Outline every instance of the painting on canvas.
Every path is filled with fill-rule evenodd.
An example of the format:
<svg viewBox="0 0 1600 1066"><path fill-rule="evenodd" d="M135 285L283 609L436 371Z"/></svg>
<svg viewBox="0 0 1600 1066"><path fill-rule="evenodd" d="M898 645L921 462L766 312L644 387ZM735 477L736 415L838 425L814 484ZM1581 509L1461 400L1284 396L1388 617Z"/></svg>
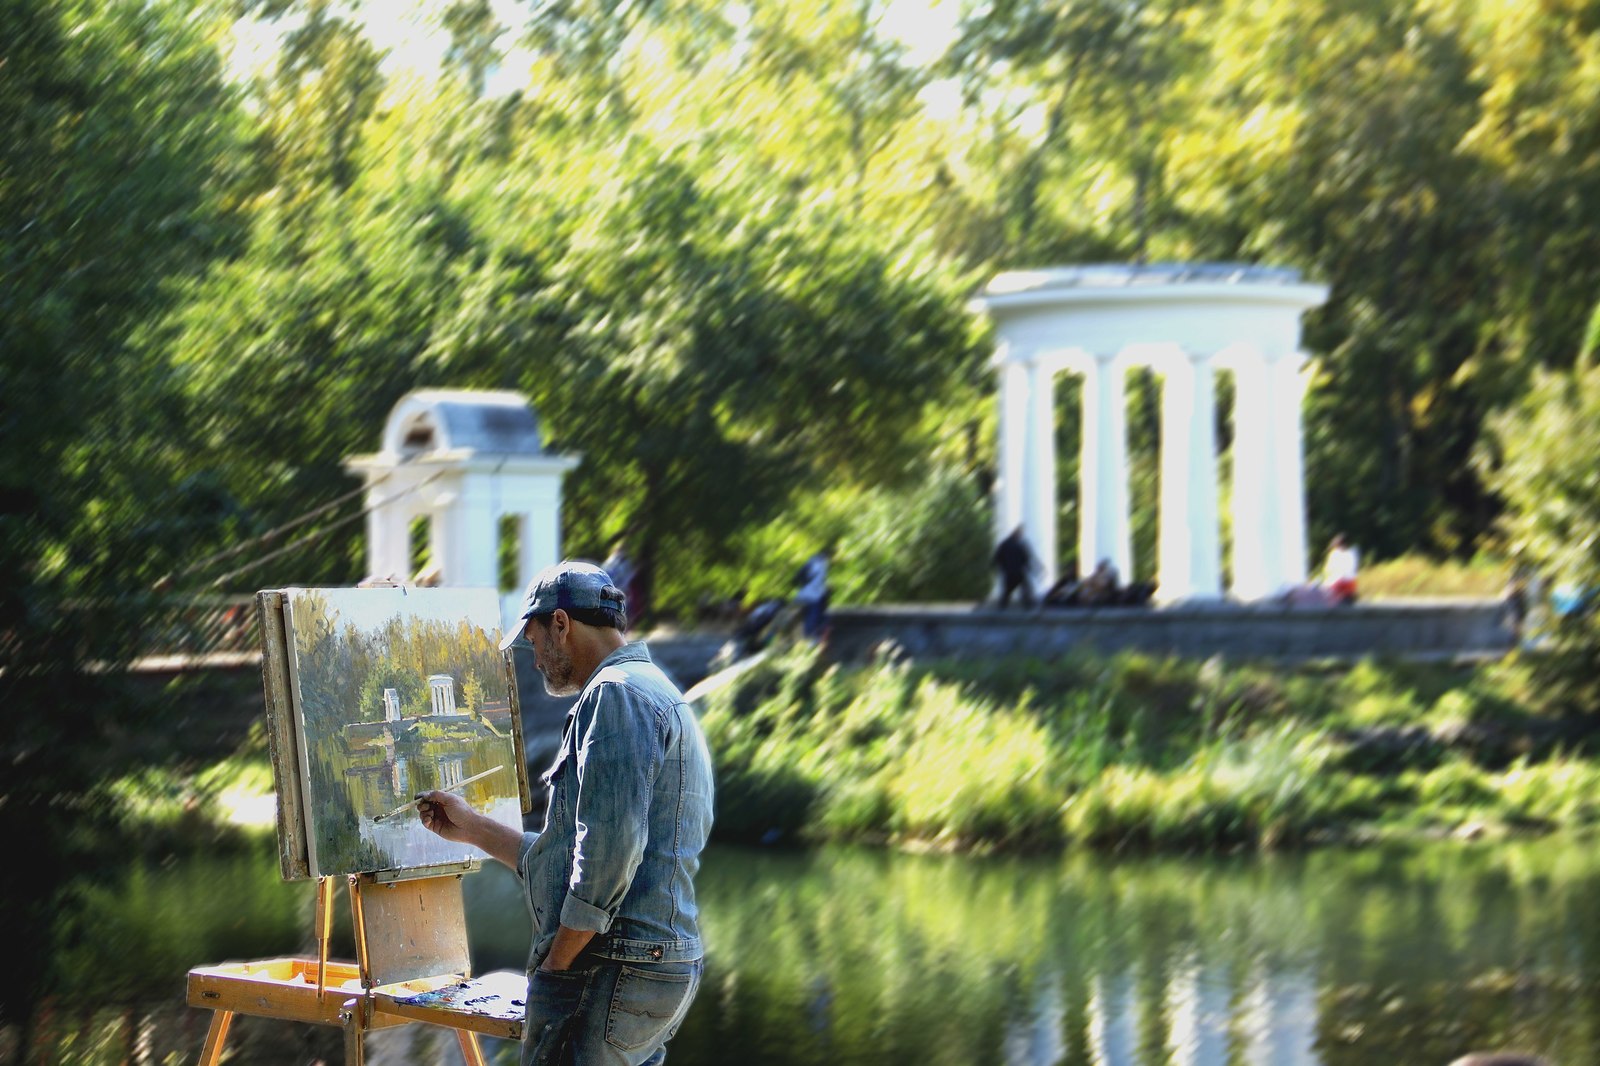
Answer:
<svg viewBox="0 0 1600 1066"><path fill-rule="evenodd" d="M294 720L312 876L413 869L483 858L478 848L446 841L424 828L413 807L391 815L421 791L456 787L474 808L521 831L521 804L508 680L497 648L499 608L492 589L288 589L284 593Z"/></svg>

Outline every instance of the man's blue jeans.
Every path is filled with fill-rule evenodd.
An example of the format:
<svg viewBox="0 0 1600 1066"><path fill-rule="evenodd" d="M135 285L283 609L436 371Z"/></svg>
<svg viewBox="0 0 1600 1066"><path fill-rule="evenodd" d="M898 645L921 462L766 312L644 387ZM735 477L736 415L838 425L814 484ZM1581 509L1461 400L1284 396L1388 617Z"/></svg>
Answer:
<svg viewBox="0 0 1600 1066"><path fill-rule="evenodd" d="M638 964L581 956L573 969L555 974L538 969L531 974L521 1060L523 1066L658 1066L666 1060L665 1042L678 1030L699 986L703 962Z"/></svg>

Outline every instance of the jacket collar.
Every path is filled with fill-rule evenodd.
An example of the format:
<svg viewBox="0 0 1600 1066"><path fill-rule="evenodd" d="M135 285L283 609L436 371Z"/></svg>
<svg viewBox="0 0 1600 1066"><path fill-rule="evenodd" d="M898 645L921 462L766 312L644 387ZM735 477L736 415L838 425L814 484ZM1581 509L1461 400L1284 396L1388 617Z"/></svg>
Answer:
<svg viewBox="0 0 1600 1066"><path fill-rule="evenodd" d="M604 658L596 667L595 675L610 666L625 662L652 662L645 643L641 640L628 643L617 649Z"/></svg>

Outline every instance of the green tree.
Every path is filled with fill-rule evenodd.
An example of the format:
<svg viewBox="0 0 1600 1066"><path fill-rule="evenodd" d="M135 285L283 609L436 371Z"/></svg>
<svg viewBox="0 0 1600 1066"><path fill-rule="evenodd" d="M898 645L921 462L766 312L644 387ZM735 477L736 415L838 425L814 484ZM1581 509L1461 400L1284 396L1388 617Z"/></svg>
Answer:
<svg viewBox="0 0 1600 1066"><path fill-rule="evenodd" d="M843 602L951 602L983 600L992 586L992 514L987 500L980 496L972 479L953 469L935 467L923 481L896 491L864 491L852 497L833 584L836 598Z"/></svg>
<svg viewBox="0 0 1600 1066"><path fill-rule="evenodd" d="M0 8L0 40L6 41L0 89L0 352L0 393L9 398L0 420L10 461L0 476L0 556L12 576L0 593L0 685L23 706L58 708L51 714L15 716L6 730L14 783L39 782L44 792L83 755L48 742L61 735L92 738L104 720L93 698L68 695L101 687L82 672L88 660L117 661L141 648L148 616L142 595L182 552L190 534L226 523L230 509L185 453L184 411L166 360L147 332L174 300L177 280L200 270L235 239L229 199L240 147L239 114L205 30L214 13L204 4L35 3L12 0ZM88 628L91 618L118 621Z"/></svg>
<svg viewBox="0 0 1600 1066"><path fill-rule="evenodd" d="M1280 4L1234 22L1222 43L1236 53L1212 87L1237 113L1241 104L1280 118L1279 135L1267 154L1247 136L1223 144L1250 157L1222 164L1238 184L1224 200L1250 233L1243 245L1249 253L1302 266L1331 287L1330 303L1311 318L1307 342L1322 358L1309 401L1308 488L1317 541L1340 527L1379 556L1420 548L1471 551L1486 528L1491 504L1470 467L1484 411L1502 387L1500 339L1484 328L1480 309L1493 303L1496 249L1489 240L1491 175L1459 145L1477 120L1478 88L1464 28L1446 15L1417 6L1374 3Z"/></svg>
<svg viewBox="0 0 1600 1066"><path fill-rule="evenodd" d="M342 191L355 181L359 168L356 159L363 127L375 108L384 81L379 67L382 57L338 0L241 0L242 11L285 26L276 70L258 94L264 107L262 116L261 163L270 186L266 194L293 211L327 187Z"/></svg>
<svg viewBox="0 0 1600 1066"><path fill-rule="evenodd" d="M988 116L997 135L978 158L995 172L998 210L1005 226L1006 254L1028 264L1077 252L1063 237L1087 221L1081 208L1063 195L1082 191L1079 175L1112 167L1122 187L1114 214L1095 222L1120 246L1120 254L1141 259L1161 247L1152 237L1166 225L1173 206L1166 190L1166 150L1187 106L1183 93L1186 75L1195 65L1198 46L1188 28L1196 5L1166 0L1095 0L1066 4L1024 0L1006 0L977 7L962 24L960 36L947 59L947 67L961 79L968 108Z"/></svg>
<svg viewBox="0 0 1600 1066"><path fill-rule="evenodd" d="M442 22L450 37L450 45L445 54L445 67L456 72L465 82L474 98L481 98L484 94L487 76L504 56L497 42L507 32L495 18L489 0L456 0L443 11Z"/></svg>
<svg viewBox="0 0 1600 1066"><path fill-rule="evenodd" d="M156 616L149 588L183 553L195 531L228 527L233 512L185 451L184 410L150 330L175 299L176 281L202 269L234 240L232 192L240 160L240 113L210 39L216 12L206 3L129 4L104 0L3 0L0 4L0 444L6 457L0 484L0 696L11 711L0 725L0 758L6 767L0 794L18 861L0 871L0 895L11 903L15 927L11 947L27 960L45 951L53 909L38 890L56 885L75 840L111 813L85 799L103 778L154 759L181 756L185 740L158 716L167 708L136 700L117 666L144 649ZM42 989L36 973L0 978L0 997L9 1017L27 1019Z"/></svg>
<svg viewBox="0 0 1600 1066"><path fill-rule="evenodd" d="M1583 609L1550 619L1555 653L1540 664L1545 676L1577 710L1600 711L1600 611L1592 598L1600 587L1600 367L1591 362L1570 371L1540 371L1521 402L1492 420L1494 450L1484 455L1490 483L1506 502L1505 526L1516 557L1553 585L1570 585L1589 600Z"/></svg>

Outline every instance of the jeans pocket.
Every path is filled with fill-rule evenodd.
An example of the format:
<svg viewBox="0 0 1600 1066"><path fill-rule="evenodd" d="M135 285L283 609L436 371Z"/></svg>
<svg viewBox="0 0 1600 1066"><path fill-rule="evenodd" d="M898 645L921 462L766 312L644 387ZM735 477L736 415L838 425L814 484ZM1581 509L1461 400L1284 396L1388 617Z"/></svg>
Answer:
<svg viewBox="0 0 1600 1066"><path fill-rule="evenodd" d="M644 969L626 966L621 967L608 1011L606 1030L606 1041L623 1051L634 1051L664 1043L681 1021L691 1002L698 983L698 967L691 963L680 967Z"/></svg>
<svg viewBox="0 0 1600 1066"><path fill-rule="evenodd" d="M592 972L589 968L556 972L536 970L531 975L526 1008L522 1062L527 1066L544 1066L561 1062L576 1015L581 1006Z"/></svg>

